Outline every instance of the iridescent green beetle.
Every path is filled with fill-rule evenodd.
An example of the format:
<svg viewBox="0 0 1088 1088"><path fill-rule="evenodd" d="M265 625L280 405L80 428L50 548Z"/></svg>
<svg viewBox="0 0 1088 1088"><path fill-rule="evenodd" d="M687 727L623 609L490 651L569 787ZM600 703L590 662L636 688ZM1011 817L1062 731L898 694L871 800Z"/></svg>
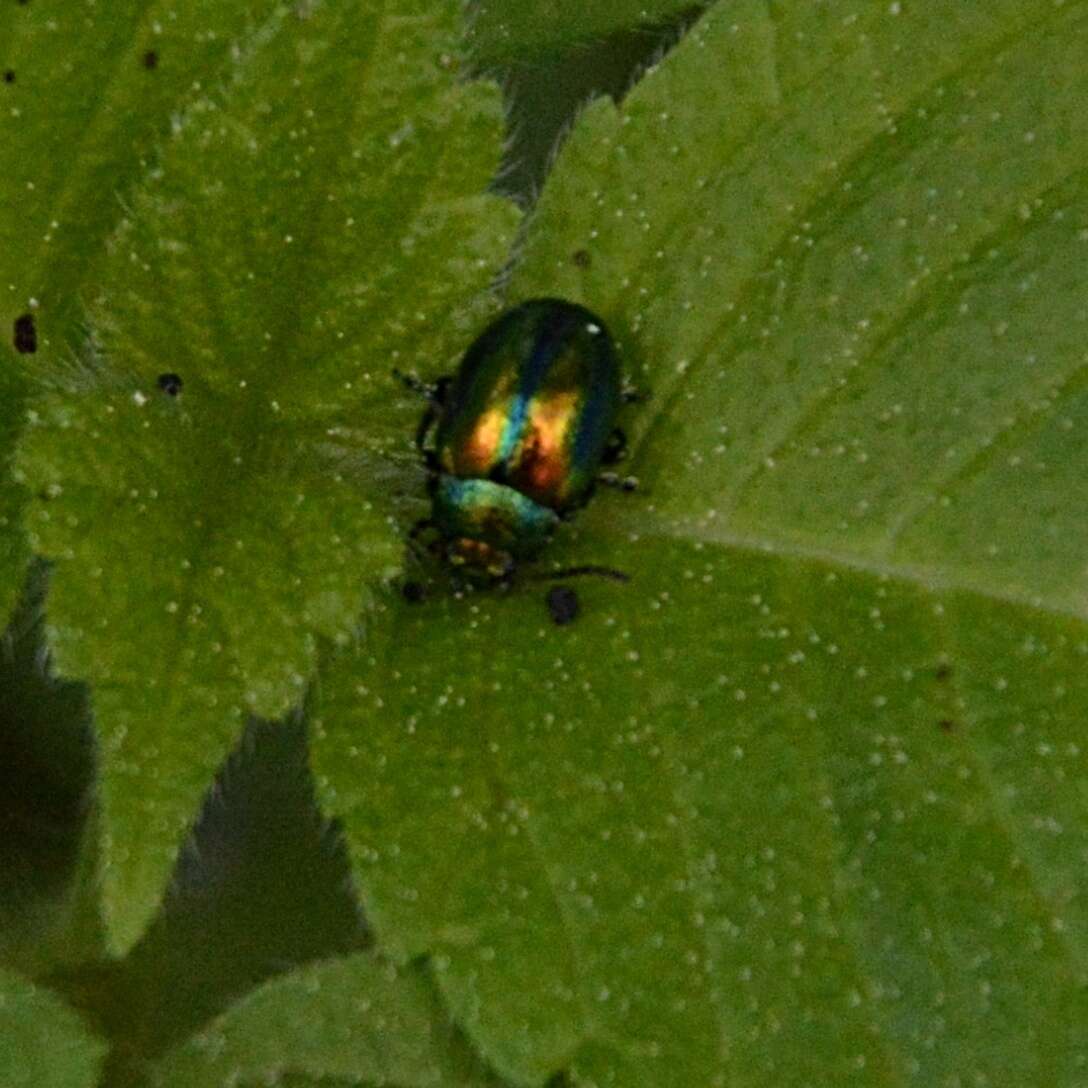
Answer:
<svg viewBox="0 0 1088 1088"><path fill-rule="evenodd" d="M599 480L630 489L634 481L600 473L601 466L621 458L626 441L614 422L624 399L613 342L602 320L582 306L555 299L534 299L513 307L487 328L469 347L456 375L428 386L400 374L400 378L430 401L417 429L416 442L428 470L433 513L412 531L415 538L428 529L436 532L444 559L473 581L508 581L519 562L535 558L551 538L560 521L588 502ZM549 579L591 573L625 580L621 571L586 565L553 572Z"/></svg>

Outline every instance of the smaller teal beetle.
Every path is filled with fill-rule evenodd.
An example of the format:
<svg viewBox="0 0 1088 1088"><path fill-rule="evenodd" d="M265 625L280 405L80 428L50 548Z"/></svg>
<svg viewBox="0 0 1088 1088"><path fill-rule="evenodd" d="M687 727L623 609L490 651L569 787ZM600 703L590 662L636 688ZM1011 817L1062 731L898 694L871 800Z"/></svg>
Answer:
<svg viewBox="0 0 1088 1088"><path fill-rule="evenodd" d="M622 458L627 441L614 423L622 401L635 398L622 389L613 342L602 320L588 310L570 302L547 298L525 301L499 317L469 347L456 374L430 386L397 374L410 388L427 396L428 402L415 437L428 471L433 513L413 528L413 539L433 529L444 560L472 581L492 584L509 581L519 563L538 557L560 523L588 501L599 481L632 490L635 481L598 471ZM591 573L626 581L623 573L599 566L580 566L550 573L551 579Z"/></svg>

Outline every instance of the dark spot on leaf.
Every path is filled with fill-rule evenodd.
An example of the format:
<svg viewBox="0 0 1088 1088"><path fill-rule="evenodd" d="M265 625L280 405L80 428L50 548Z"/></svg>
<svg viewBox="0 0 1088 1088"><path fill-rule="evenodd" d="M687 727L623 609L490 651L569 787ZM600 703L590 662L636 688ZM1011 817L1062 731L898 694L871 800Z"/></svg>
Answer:
<svg viewBox="0 0 1088 1088"><path fill-rule="evenodd" d="M164 373L159 376L157 380L157 385L160 390L172 397L178 396L182 390L183 386L183 381L181 377L174 373Z"/></svg>
<svg viewBox="0 0 1088 1088"><path fill-rule="evenodd" d="M589 251L585 249L580 249L574 252L571 259L576 266L583 269L587 269L591 266L592 260Z"/></svg>
<svg viewBox="0 0 1088 1088"><path fill-rule="evenodd" d="M143 57L143 64L146 69L153 70L158 66L159 60L159 56L157 52L153 50L148 50Z"/></svg>
<svg viewBox="0 0 1088 1088"><path fill-rule="evenodd" d="M955 723L952 719L944 718L939 721L939 726L942 731L946 733L950 733L954 731L955 727Z"/></svg>
<svg viewBox="0 0 1088 1088"><path fill-rule="evenodd" d="M16 351L21 354L31 354L37 351L37 332L34 318L32 314L27 313L15 318L13 344Z"/></svg>
<svg viewBox="0 0 1088 1088"><path fill-rule="evenodd" d="M250 720L239 744L220 771L175 866L172 882L157 916L124 963L116 998L98 1004L108 1034L138 1048L143 1059L176 1045L255 986L295 966L356 951L371 942L349 879L350 865L341 835L317 811L308 764L305 718L299 713L277 723ZM109 1083L134 1085L136 1079L125 1074Z"/></svg>
<svg viewBox="0 0 1088 1088"><path fill-rule="evenodd" d="M425 598L425 590L421 583L413 581L406 581L401 588L401 592L405 601L412 604L422 603Z"/></svg>
<svg viewBox="0 0 1088 1088"><path fill-rule="evenodd" d="M4 71L3 76L4 82L10 84L16 82L16 75L14 71L10 69Z"/></svg>
<svg viewBox="0 0 1088 1088"><path fill-rule="evenodd" d="M568 586L557 585L548 590L545 599L549 612L554 623L561 626L569 624L576 619L580 611L579 599L574 589Z"/></svg>
<svg viewBox="0 0 1088 1088"><path fill-rule="evenodd" d="M76 875L86 857L83 846L94 819L91 806L99 754L93 735L89 691L81 685L55 678L47 645L45 607L48 572L44 563L36 562L24 584L22 600L5 631L0 623L0 857L0 897L4 904L4 940L24 963L37 940L36 929L24 928L13 911L40 909L29 904L56 901L56 897L73 895L84 880ZM73 951L83 960L95 954L91 924L85 928L73 921L65 931ZM10 1054L10 1015L5 1008L5 1029L0 1029L0 1051Z"/></svg>
<svg viewBox="0 0 1088 1088"><path fill-rule="evenodd" d="M946 681L951 678L952 670L948 664L940 664L935 671L935 676L938 681Z"/></svg>

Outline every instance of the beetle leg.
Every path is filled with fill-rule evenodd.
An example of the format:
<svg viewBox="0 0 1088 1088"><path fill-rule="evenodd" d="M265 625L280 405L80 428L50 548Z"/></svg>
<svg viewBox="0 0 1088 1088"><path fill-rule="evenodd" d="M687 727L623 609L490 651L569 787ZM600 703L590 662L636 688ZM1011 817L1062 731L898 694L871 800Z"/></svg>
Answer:
<svg viewBox="0 0 1088 1088"><path fill-rule="evenodd" d="M417 449L423 457L426 467L432 470L437 468L434 451L427 448L426 443L427 435L437 419L439 414L439 408L430 402L423 413L416 430L414 441Z"/></svg>
<svg viewBox="0 0 1088 1088"><path fill-rule="evenodd" d="M638 479L632 476L622 476L613 472L603 472L598 475L597 482L606 486L613 487L628 492L632 492L639 489L639 483Z"/></svg>
<svg viewBox="0 0 1088 1088"><path fill-rule="evenodd" d="M602 454L601 463L607 465L614 465L626 457L628 444L625 432L617 427L612 432Z"/></svg>
<svg viewBox="0 0 1088 1088"><path fill-rule="evenodd" d="M420 538L427 532L436 528L431 518L421 518L413 525L408 534L406 549L408 554L415 563L423 565L423 551L434 551L434 541L429 545L425 545L420 542ZM426 599L426 589L423 583L409 579L401 583L401 593L406 602L414 604L420 603Z"/></svg>
<svg viewBox="0 0 1088 1088"><path fill-rule="evenodd" d="M422 563L424 554L429 554L434 557L440 557L443 545L443 541L434 522L429 518L422 518L414 524L407 537L407 545L409 553L418 561ZM421 539L428 531L437 534L430 540L422 543Z"/></svg>
<svg viewBox="0 0 1088 1088"><path fill-rule="evenodd" d="M448 399L449 390L453 380L450 375L445 375L438 378L431 388L431 399L433 403L440 407L444 407Z"/></svg>
<svg viewBox="0 0 1088 1088"><path fill-rule="evenodd" d="M437 530L431 518L421 518L412 527L407 536L406 544L408 553L416 563L423 565L425 553L436 554L436 547L439 541L437 537L429 542L422 542L421 539L427 531Z"/></svg>
<svg viewBox="0 0 1088 1088"><path fill-rule="evenodd" d="M426 444L428 434L445 406L452 379L448 376L441 377L433 383L427 383L394 367L393 374L410 390L425 398L428 402L416 430L414 442L423 459L426 468L433 473L441 471L434 451L427 449Z"/></svg>
<svg viewBox="0 0 1088 1088"><path fill-rule="evenodd" d="M510 554L501 550L497 550L493 559L488 568L488 572L494 579L497 586L508 589L513 582L516 570L516 563Z"/></svg>
<svg viewBox="0 0 1088 1088"><path fill-rule="evenodd" d="M437 472L437 463L425 446L427 435L444 408L452 379L448 376L441 377L433 383L427 383L394 367L393 373L409 390L425 398L428 403L417 427L414 440L417 448L423 456L427 468Z"/></svg>

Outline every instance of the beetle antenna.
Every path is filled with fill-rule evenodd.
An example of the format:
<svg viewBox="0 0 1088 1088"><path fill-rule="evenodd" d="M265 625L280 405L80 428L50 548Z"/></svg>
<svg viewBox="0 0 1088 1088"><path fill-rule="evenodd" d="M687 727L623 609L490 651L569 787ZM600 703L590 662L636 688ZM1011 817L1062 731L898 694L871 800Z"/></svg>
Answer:
<svg viewBox="0 0 1088 1088"><path fill-rule="evenodd" d="M591 564L564 568L554 571L533 575L533 580L542 581L552 581L584 576L597 576L624 583L631 581L630 575L626 573L613 568Z"/></svg>

